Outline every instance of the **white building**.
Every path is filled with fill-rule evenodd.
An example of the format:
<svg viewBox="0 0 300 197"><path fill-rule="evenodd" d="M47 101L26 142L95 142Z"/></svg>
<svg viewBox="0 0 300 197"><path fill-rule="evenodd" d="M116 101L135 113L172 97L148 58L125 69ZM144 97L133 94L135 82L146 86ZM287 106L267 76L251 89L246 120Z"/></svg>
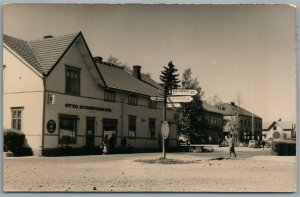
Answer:
<svg viewBox="0 0 300 197"><path fill-rule="evenodd" d="M75 34L71 34L55 37L47 36L43 39L32 41L26 41L3 34L4 47L3 52L3 62L4 66L3 73L4 84L3 99L3 122L4 128L14 128L20 130L26 135L27 145L33 149L34 153L46 155L57 152L61 147L64 139L68 139L72 150L88 150L101 145L105 136L115 134L117 142L116 147L120 146L121 139L125 137L128 143L135 151L160 149L161 143L161 136L160 131L162 119L162 103L150 101L150 96L160 96L160 86L151 79L140 72L141 66L134 66L133 74L120 67L103 62L100 56L94 59L81 32ZM170 126L169 144L171 148L176 146L176 136L175 111L168 110L167 116Z"/></svg>

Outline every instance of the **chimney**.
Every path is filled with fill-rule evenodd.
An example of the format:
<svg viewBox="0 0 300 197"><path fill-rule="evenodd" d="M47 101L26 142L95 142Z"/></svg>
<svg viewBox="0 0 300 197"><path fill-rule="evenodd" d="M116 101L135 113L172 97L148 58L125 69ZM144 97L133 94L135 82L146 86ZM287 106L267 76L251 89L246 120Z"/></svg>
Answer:
<svg viewBox="0 0 300 197"><path fill-rule="evenodd" d="M229 103L233 106L235 106L235 103L233 102Z"/></svg>
<svg viewBox="0 0 300 197"><path fill-rule="evenodd" d="M53 38L53 36L51 35L47 35L42 38L46 39Z"/></svg>
<svg viewBox="0 0 300 197"><path fill-rule="evenodd" d="M97 63L102 63L103 58L99 56L95 56L97 57L93 57L94 62Z"/></svg>
<svg viewBox="0 0 300 197"><path fill-rule="evenodd" d="M133 68L133 76L139 79L140 81L141 79L141 66L139 65L134 65Z"/></svg>

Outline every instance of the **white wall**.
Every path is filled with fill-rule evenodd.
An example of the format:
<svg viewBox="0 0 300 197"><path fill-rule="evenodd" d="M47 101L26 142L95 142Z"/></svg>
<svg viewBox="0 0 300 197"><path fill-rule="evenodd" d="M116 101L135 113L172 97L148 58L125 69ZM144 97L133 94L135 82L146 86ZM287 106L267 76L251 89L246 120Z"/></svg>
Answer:
<svg viewBox="0 0 300 197"><path fill-rule="evenodd" d="M9 51L4 47L3 52L3 64L7 66L3 69L3 125L4 129L11 128L11 107L24 107L24 110L22 112L22 131L25 133L28 144L35 151L39 150L41 145L42 118L43 116L43 81L41 77L34 70L28 66L20 59L15 55Z"/></svg>

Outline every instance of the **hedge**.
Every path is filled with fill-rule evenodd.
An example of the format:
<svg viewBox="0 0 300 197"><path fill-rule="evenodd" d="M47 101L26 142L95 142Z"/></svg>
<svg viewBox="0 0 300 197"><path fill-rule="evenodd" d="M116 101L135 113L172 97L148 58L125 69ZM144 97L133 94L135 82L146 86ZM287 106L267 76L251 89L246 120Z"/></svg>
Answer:
<svg viewBox="0 0 300 197"><path fill-rule="evenodd" d="M296 142L291 140L286 140L284 141L273 141L271 147L271 151L272 149L273 154L280 156L295 156L296 154Z"/></svg>

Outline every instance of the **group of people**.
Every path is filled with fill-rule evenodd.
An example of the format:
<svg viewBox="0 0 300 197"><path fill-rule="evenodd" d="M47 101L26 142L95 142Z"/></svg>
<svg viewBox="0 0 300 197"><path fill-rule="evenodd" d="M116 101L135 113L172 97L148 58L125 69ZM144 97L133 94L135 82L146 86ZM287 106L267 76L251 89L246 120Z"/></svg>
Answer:
<svg viewBox="0 0 300 197"><path fill-rule="evenodd" d="M113 135L108 139L108 137L109 136L105 135L102 146L101 145L101 150L104 155L111 153L114 153L115 152L116 138L115 134L111 134ZM125 137L123 137L121 141L121 146L122 150L125 150L126 149L127 141Z"/></svg>

